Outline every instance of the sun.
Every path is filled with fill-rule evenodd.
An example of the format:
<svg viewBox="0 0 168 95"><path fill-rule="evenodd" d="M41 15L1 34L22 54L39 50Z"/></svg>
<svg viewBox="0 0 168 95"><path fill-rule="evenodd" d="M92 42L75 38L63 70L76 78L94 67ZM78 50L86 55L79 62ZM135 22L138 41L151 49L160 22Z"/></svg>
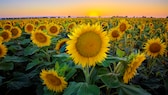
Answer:
<svg viewBox="0 0 168 95"><path fill-rule="evenodd" d="M89 17L96 17L100 16L100 13L99 12L94 10L95 11L91 11L88 13Z"/></svg>

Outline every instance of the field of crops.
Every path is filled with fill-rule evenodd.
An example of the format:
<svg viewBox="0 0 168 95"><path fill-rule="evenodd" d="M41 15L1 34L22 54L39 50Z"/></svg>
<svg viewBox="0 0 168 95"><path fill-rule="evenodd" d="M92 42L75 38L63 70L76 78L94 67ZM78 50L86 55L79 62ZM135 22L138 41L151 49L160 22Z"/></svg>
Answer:
<svg viewBox="0 0 168 95"><path fill-rule="evenodd" d="M0 20L0 95L167 95L168 93L168 22L168 18L121 18L114 17L110 18L38 18L10 19Z"/></svg>

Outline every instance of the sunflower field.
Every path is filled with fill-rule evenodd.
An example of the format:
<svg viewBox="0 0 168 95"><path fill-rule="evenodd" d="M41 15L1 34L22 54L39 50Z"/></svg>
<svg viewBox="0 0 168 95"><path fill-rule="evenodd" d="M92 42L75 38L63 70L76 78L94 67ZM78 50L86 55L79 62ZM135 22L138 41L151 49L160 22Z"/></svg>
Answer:
<svg viewBox="0 0 168 95"><path fill-rule="evenodd" d="M123 17L99 18L93 18L85 17L83 18L37 18L3 19L0 20L0 95L168 95L168 18L127 18Z"/></svg>

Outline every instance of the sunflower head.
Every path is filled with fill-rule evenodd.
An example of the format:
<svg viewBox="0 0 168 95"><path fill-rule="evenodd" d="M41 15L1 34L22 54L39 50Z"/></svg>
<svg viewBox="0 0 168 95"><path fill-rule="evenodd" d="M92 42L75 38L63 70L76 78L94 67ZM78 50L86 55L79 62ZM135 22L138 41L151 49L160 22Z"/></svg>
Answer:
<svg viewBox="0 0 168 95"><path fill-rule="evenodd" d="M41 30L42 31L47 29L47 26L44 24L40 24L37 28L37 30Z"/></svg>
<svg viewBox="0 0 168 95"><path fill-rule="evenodd" d="M100 62L106 58L106 53L108 50L109 43L109 39L106 33L107 32L102 32L102 30L101 26L97 25L92 25L92 26L88 24L86 25L84 24L74 28L71 35L69 35L70 40L68 41L67 42L67 47L66 47L68 51L66 52L71 55L71 56L74 60L76 64L79 64L83 66L81 67L91 66L95 66L97 62Z"/></svg>
<svg viewBox="0 0 168 95"><path fill-rule="evenodd" d="M134 57L128 65L124 73L123 79L124 83L127 83L136 75L137 69L142 63L146 58L144 53L140 53L142 54L138 54L135 56Z"/></svg>
<svg viewBox="0 0 168 95"><path fill-rule="evenodd" d="M8 24L4 24L3 27L4 30L9 30L10 31L12 27L12 25Z"/></svg>
<svg viewBox="0 0 168 95"><path fill-rule="evenodd" d="M70 32L72 29L73 28L77 25L76 24L75 22L71 22L68 26L67 28L67 32Z"/></svg>
<svg viewBox="0 0 168 95"><path fill-rule="evenodd" d="M51 37L47 35L47 34L40 30L35 30L37 31L33 31L31 35L31 39L33 43L34 43L39 47L49 46L51 42Z"/></svg>
<svg viewBox="0 0 168 95"><path fill-rule="evenodd" d="M6 55L8 50L5 45L4 45L0 43L0 58L5 56Z"/></svg>
<svg viewBox="0 0 168 95"><path fill-rule="evenodd" d="M9 42L7 41L11 40L12 36L12 33L10 31L6 30L4 30L0 35L3 39L3 42Z"/></svg>
<svg viewBox="0 0 168 95"><path fill-rule="evenodd" d="M61 48L65 45L66 45L66 42L70 39L66 38L62 38L64 39L59 40L56 45L55 48L56 52L59 53L61 52Z"/></svg>
<svg viewBox="0 0 168 95"><path fill-rule="evenodd" d="M26 33L30 34L34 29L34 25L30 23L27 23L24 28Z"/></svg>
<svg viewBox="0 0 168 95"><path fill-rule="evenodd" d="M48 32L49 35L54 36L58 35L59 33L59 29L60 29L58 25L54 24L50 24L47 28Z"/></svg>
<svg viewBox="0 0 168 95"><path fill-rule="evenodd" d="M12 27L11 31L12 35L12 39L13 37L14 39L20 37L22 32L20 28L16 27Z"/></svg>
<svg viewBox="0 0 168 95"><path fill-rule="evenodd" d="M165 43L162 42L160 38L152 38L154 39L149 39L145 44L145 45L144 49L147 54L148 55L154 58L158 56L159 55L161 55L161 57L164 53L166 49L166 47Z"/></svg>
<svg viewBox="0 0 168 95"><path fill-rule="evenodd" d="M128 23L125 19L121 19L118 25L119 30L122 34L123 33L129 28L129 24Z"/></svg>
<svg viewBox="0 0 168 95"><path fill-rule="evenodd" d="M59 76L56 71L52 70L44 70L44 68L40 74L40 78L43 80L43 84L45 84L49 90L56 91L57 92L61 92L67 87L67 83L64 78L64 77Z"/></svg>
<svg viewBox="0 0 168 95"><path fill-rule="evenodd" d="M115 41L116 40L120 40L122 36L122 33L120 33L118 28L114 28L110 29L110 31L108 33L108 37L109 35L110 40Z"/></svg>

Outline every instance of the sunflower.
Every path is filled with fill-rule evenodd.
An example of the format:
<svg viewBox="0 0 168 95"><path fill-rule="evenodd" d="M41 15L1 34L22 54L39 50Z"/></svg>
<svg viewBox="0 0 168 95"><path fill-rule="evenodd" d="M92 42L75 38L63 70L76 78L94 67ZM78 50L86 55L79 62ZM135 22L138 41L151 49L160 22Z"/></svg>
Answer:
<svg viewBox="0 0 168 95"><path fill-rule="evenodd" d="M108 50L109 43L109 39L106 33L107 32L102 32L102 30L101 26L95 25L97 24L90 26L92 25L86 24L88 25L84 24L74 28L74 31L72 31L72 35L69 35L70 40L68 41L67 42L67 47L66 47L68 51L66 52L71 55L71 56L74 60L75 64L79 64L83 66L81 67L91 66L95 66L97 62L100 62L105 59L107 55L106 53L109 49Z"/></svg>
<svg viewBox="0 0 168 95"><path fill-rule="evenodd" d="M125 71L123 78L124 83L127 83L136 75L137 71L136 69L139 67L146 58L144 53L140 53L142 54L138 54L134 57L136 58L133 58L130 64L128 64L128 66Z"/></svg>
<svg viewBox="0 0 168 95"><path fill-rule="evenodd" d="M40 74L40 78L43 80L43 84L45 84L49 90L56 91L57 92L61 92L67 87L67 83L64 78L64 77L59 76L56 71L52 70L44 70L44 68Z"/></svg>
<svg viewBox="0 0 168 95"><path fill-rule="evenodd" d="M60 53L60 49L61 49L64 44L65 46L66 42L70 39L66 38L62 38L64 39L59 40L56 45L55 48L56 52Z"/></svg>
<svg viewBox="0 0 168 95"><path fill-rule="evenodd" d="M122 36L122 34L120 33L118 28L114 28L110 29L110 31L108 33L109 38L113 41L118 40L120 40Z"/></svg>
<svg viewBox="0 0 168 95"><path fill-rule="evenodd" d="M0 43L0 58L5 56L6 55L8 50L5 45L4 45Z"/></svg>
<svg viewBox="0 0 168 95"><path fill-rule="evenodd" d="M129 24L128 23L125 19L121 19L118 25L119 30L122 34L123 33L129 28Z"/></svg>
<svg viewBox="0 0 168 95"><path fill-rule="evenodd" d="M52 36L55 36L59 34L59 29L60 29L58 25L54 24L50 24L47 29L48 30L48 34Z"/></svg>
<svg viewBox="0 0 168 95"><path fill-rule="evenodd" d="M44 24L40 24L37 28L37 30L42 30L42 31L47 29L46 25Z"/></svg>
<svg viewBox="0 0 168 95"><path fill-rule="evenodd" d="M2 38L3 36L3 42L8 42L12 37L12 33L10 31L6 30L4 30L0 35Z"/></svg>
<svg viewBox="0 0 168 95"><path fill-rule="evenodd" d="M37 31L33 31L31 35L31 39L33 43L35 43L38 47L49 46L51 42L51 37L47 35L47 34L40 30L35 30Z"/></svg>
<svg viewBox="0 0 168 95"><path fill-rule="evenodd" d="M3 38L4 37L0 36L0 44L4 43L3 42Z"/></svg>
<svg viewBox="0 0 168 95"><path fill-rule="evenodd" d="M30 23L27 23L24 28L26 33L30 34L34 29L34 25Z"/></svg>
<svg viewBox="0 0 168 95"><path fill-rule="evenodd" d="M3 27L4 30L9 30L10 31L12 27L10 24L4 24Z"/></svg>
<svg viewBox="0 0 168 95"><path fill-rule="evenodd" d="M145 44L145 48L144 46L145 51L147 54L148 55L154 58L158 56L159 55L161 55L161 57L164 53L166 49L166 47L165 43L162 42L160 38L152 38L154 39L149 39Z"/></svg>
<svg viewBox="0 0 168 95"><path fill-rule="evenodd" d="M76 27L76 23L75 22L71 22L68 26L67 28L68 28L67 32L70 32L75 25Z"/></svg>
<svg viewBox="0 0 168 95"><path fill-rule="evenodd" d="M12 35L12 39L13 37L14 39L20 37L22 32L20 28L16 27L12 27L11 31Z"/></svg>

